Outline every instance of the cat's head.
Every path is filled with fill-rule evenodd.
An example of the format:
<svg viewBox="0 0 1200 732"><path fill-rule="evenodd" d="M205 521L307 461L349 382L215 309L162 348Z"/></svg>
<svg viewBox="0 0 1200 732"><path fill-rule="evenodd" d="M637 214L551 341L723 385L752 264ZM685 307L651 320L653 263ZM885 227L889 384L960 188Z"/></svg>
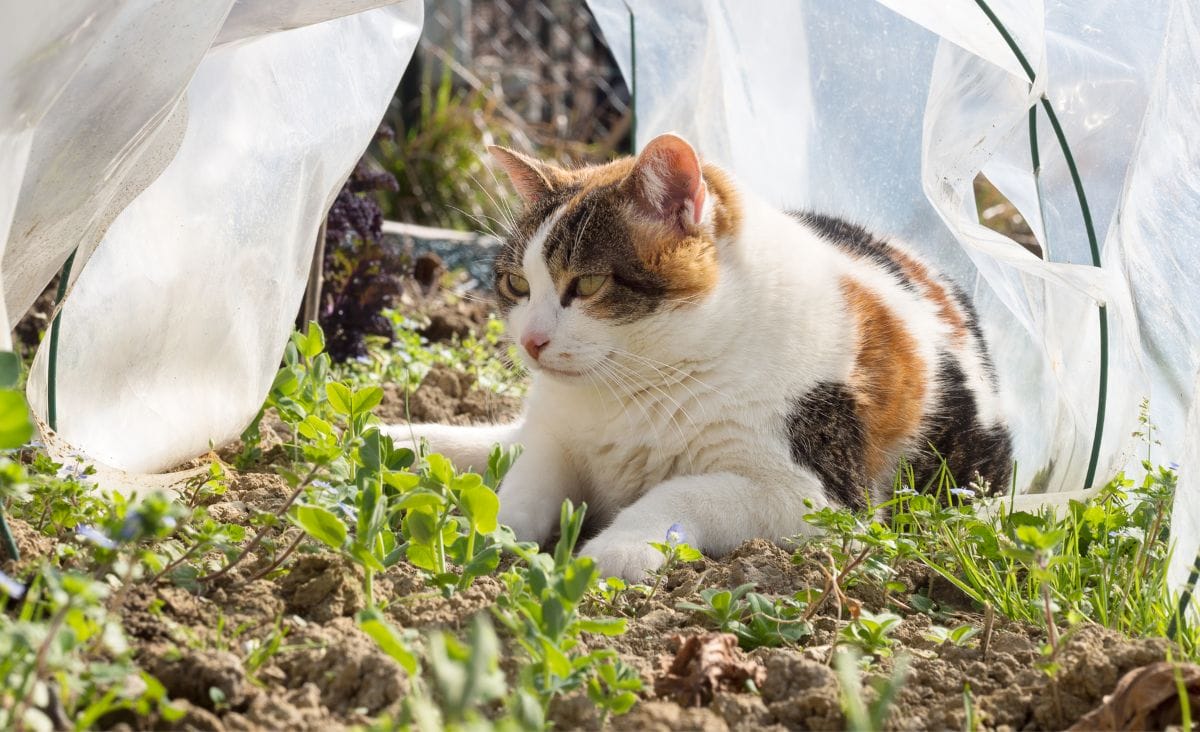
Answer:
<svg viewBox="0 0 1200 732"><path fill-rule="evenodd" d="M611 376L612 361L663 360L651 347L684 326L687 312L696 308L711 295L721 278L721 246L734 237L741 218L735 192L726 177L714 166L702 165L694 149L678 135L666 134L653 139L637 157L620 159L604 165L566 169L499 147L489 148L524 200L524 207L494 264L494 285L510 333L528 367L566 380L587 375Z"/></svg>

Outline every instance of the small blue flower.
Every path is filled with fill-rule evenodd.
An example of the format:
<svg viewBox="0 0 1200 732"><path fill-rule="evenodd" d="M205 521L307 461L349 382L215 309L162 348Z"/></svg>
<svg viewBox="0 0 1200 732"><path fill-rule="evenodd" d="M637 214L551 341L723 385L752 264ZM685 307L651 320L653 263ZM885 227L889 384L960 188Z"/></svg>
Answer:
<svg viewBox="0 0 1200 732"><path fill-rule="evenodd" d="M976 492L969 488L950 488L949 490L950 494L960 498L972 498L976 496Z"/></svg>
<svg viewBox="0 0 1200 732"><path fill-rule="evenodd" d="M26 587L20 582L14 579L2 571L0 571L0 589L9 599L21 599L24 595L26 591Z"/></svg>
<svg viewBox="0 0 1200 732"><path fill-rule="evenodd" d="M111 550L117 547L117 543L100 531L93 527L88 525L81 525L76 527L75 532L78 539L91 543L102 548Z"/></svg>
<svg viewBox="0 0 1200 732"><path fill-rule="evenodd" d="M1168 467L1173 471L1178 471L1180 466L1179 467L1179 463L1173 461L1168 463Z"/></svg>
<svg viewBox="0 0 1200 732"><path fill-rule="evenodd" d="M686 542L686 535L682 524L676 522L671 525L667 531L666 536L666 543L673 546Z"/></svg>

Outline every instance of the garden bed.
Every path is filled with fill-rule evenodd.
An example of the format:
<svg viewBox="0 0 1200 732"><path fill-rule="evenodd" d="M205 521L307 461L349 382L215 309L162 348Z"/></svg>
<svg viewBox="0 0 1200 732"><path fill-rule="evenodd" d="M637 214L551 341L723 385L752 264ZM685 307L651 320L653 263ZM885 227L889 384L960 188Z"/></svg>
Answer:
<svg viewBox="0 0 1200 732"><path fill-rule="evenodd" d="M1051 577L1053 638L1041 616L1039 585L1028 578L1051 552L1076 563L1065 549L1020 554L982 549L976 559L1010 567L1018 603L1007 613L979 602L986 581L952 581L952 553L937 554L904 522L934 511L931 527L963 522L963 537L993 526L992 541L1013 527L974 518L967 506L921 507L913 500L885 526L843 511L812 519L829 530L827 538L784 548L762 541L748 541L727 557L691 560L685 548L666 542L670 568L641 587L603 581L577 600L581 626L562 647L574 659L606 648L616 653L547 698L545 721L560 729L833 729L884 726L890 729L1064 729L1094 710L1127 672L1168 658L1173 650L1164 638L1131 638L1079 614L1084 601L1095 607L1109 595ZM307 535L297 522L266 520L288 502L304 462L296 460L293 426L268 410L255 454L236 443L193 464L211 466L208 479L187 491L191 537L209 520L209 543L189 557L186 540L168 530L138 544L139 552L162 552L123 576L113 530L82 534L73 515L103 516L113 508L81 498L57 504L51 492L88 482L82 471L29 462L46 476L28 504L8 509L23 561L3 565L5 574L28 581L51 556L59 568L88 572L110 589L102 604L129 645L83 647L72 669L86 679L89 665L116 656L156 678L169 705L105 709L96 726L135 729L330 729L389 725L433 708L443 721L457 715L446 680L472 667L467 652L441 651L445 632L483 648L475 618L488 618L498 637L496 653L479 664L497 667L489 692L470 697L472 719L517 719L530 661L527 640L497 613L515 580L504 572L535 563L504 551L498 566L452 587L406 560L394 561L365 582L363 564ZM504 352L475 305L444 297L410 303L416 325L463 317L480 339L464 346L461 329L447 335L450 350L432 358L409 353L399 371L394 362L359 363L350 383L404 373L405 381L386 384L372 412L380 419L462 423L511 419L520 411L520 384L497 385L481 362ZM1103 521L1137 524L1155 547L1166 526L1137 511L1109 507ZM1156 568L1160 555L1106 544L1113 567ZM401 653L363 628L364 609L380 613L407 650ZM597 667L616 668L601 705L588 692ZM419 685L402 666L405 652L422 660ZM262 543L222 572L260 530ZM443 345L434 340L420 347L435 355ZM1033 548L1041 539L1013 531ZM1143 509L1165 497L1148 493ZM1054 536L1054 523L1042 523L1039 530ZM1179 711L1168 699L1164 719ZM1175 659L1195 649L1175 646Z"/></svg>

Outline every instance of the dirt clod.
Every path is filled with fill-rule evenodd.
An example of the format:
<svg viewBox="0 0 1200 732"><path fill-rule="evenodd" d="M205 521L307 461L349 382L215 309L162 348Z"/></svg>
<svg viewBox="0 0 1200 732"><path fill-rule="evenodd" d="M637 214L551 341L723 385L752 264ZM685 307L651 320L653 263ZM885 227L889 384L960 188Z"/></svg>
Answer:
<svg viewBox="0 0 1200 732"><path fill-rule="evenodd" d="M1080 719L1070 730L1102 730L1163 729L1181 724L1183 720L1180 692L1181 685L1187 694L1191 708L1200 708L1200 666L1193 664L1177 664L1166 662L1159 662L1130 671L1120 679L1112 693L1107 695L1100 706Z"/></svg>
<svg viewBox="0 0 1200 732"><path fill-rule="evenodd" d="M399 700L408 687L403 670L377 647L374 642L359 630L351 618L336 618L324 625L307 624L289 637L289 645L293 650L278 657L277 664L284 673L289 687L298 688L310 683L318 690L322 704L341 712L361 708L372 714Z"/></svg>
<svg viewBox="0 0 1200 732"><path fill-rule="evenodd" d="M160 680L173 698L182 698L204 709L212 710L219 704L227 704L232 707L239 707L246 699L247 686L245 674L241 660L231 652L219 650L181 650L176 646L152 646L143 652L141 661L145 669Z"/></svg>
<svg viewBox="0 0 1200 732"><path fill-rule="evenodd" d="M350 565L342 558L327 554L302 556L288 574L283 577L279 585L288 610L314 622L327 622L335 618L352 615L363 607L364 599L361 582L354 567Z"/></svg>

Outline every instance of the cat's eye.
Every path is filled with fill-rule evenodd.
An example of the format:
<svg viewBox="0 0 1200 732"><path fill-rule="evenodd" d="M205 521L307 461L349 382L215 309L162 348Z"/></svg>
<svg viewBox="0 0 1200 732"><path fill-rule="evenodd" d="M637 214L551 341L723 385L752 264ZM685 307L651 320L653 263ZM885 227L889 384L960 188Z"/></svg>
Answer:
<svg viewBox="0 0 1200 732"><path fill-rule="evenodd" d="M577 278L575 286L575 292L579 298L587 298L596 294L609 278L605 275L590 275Z"/></svg>
<svg viewBox="0 0 1200 732"><path fill-rule="evenodd" d="M505 284L510 293L516 296L521 297L528 296L530 292L529 282L523 277L513 273L509 273L505 275Z"/></svg>

